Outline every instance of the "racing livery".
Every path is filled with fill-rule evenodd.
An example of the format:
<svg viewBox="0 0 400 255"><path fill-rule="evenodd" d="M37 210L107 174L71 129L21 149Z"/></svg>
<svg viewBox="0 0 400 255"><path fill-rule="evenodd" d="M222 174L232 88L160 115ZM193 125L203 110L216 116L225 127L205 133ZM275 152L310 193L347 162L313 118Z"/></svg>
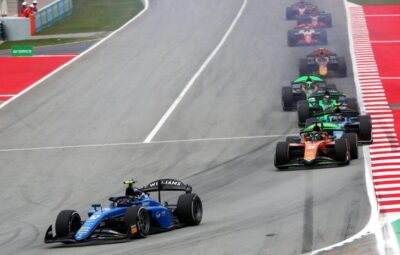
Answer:
<svg viewBox="0 0 400 255"><path fill-rule="evenodd" d="M330 13L313 12L308 15L300 16L297 19L297 26L299 27L303 26L308 25L315 28L319 27L324 28L332 27L332 17Z"/></svg>
<svg viewBox="0 0 400 255"><path fill-rule="evenodd" d="M359 109L358 104L355 98L346 98L345 94L337 91L328 91L323 92L317 92L313 94L306 100L301 100L297 102L298 124L300 127L304 126L305 122L308 118L316 116L316 115L334 111L340 107L341 110L353 111L358 113Z"/></svg>
<svg viewBox="0 0 400 255"><path fill-rule="evenodd" d="M306 75L298 78L292 81L290 86L286 86L282 87L282 107L284 111L287 111L296 109L296 105L297 101L306 99L315 92L329 90L336 90L336 86L333 84L328 84L322 79L316 76Z"/></svg>
<svg viewBox="0 0 400 255"><path fill-rule="evenodd" d="M341 128L345 133L356 133L358 136L358 142L365 144L370 144L373 142L372 137L372 123L370 115L357 115L360 114L356 111L346 108L340 109L343 107L339 106L336 109L327 111L323 113L314 115L314 117L306 120L305 125L307 127L314 123L323 122L325 127L329 129L330 125L334 125L335 129Z"/></svg>
<svg viewBox="0 0 400 255"><path fill-rule="evenodd" d="M344 57L338 57L337 54L331 51L324 48L319 49L314 51L307 55L305 59L300 59L299 70L300 75L316 75L322 77L345 77L347 74L347 68L346 63Z"/></svg>
<svg viewBox="0 0 400 255"><path fill-rule="evenodd" d="M99 204L92 204L93 209L89 210L87 219L83 222L80 216L75 210L64 210L59 213L56 219L55 226L55 234L51 224L47 231L44 240L45 243L63 242L64 244L91 241L99 241L129 239L146 237L148 234L166 231L191 225L196 225L200 224L203 212L202 203L198 195L192 193L192 188L178 180L170 179L159 179L140 189L131 186L135 183L134 179L123 182L128 185L125 192L125 196L109 197L109 207L104 208ZM161 202L161 191L180 191L185 193L180 195L177 202L173 205ZM158 201L151 198L149 193L158 191Z"/></svg>
<svg viewBox="0 0 400 255"><path fill-rule="evenodd" d="M306 26L302 28L297 28L289 30L287 35L288 39L288 44L290 47L295 46L319 45L326 45L328 40L327 38L327 34L326 30L318 28L313 28L309 26Z"/></svg>
<svg viewBox="0 0 400 255"><path fill-rule="evenodd" d="M298 18L299 17L307 15L311 13L312 12L318 11L317 6L314 5L309 2L308 2L301 0L299 2L295 3L288 7L286 7L286 19L289 20L293 20Z"/></svg>
<svg viewBox="0 0 400 255"><path fill-rule="evenodd" d="M287 137L286 142L278 142L276 148L274 164L279 169L285 169L291 167L299 167L303 166L310 167L324 165L345 165L349 164L351 158L358 158L357 141L357 137L355 133L345 134L338 139L322 129L320 125L315 124L307 130L303 130L298 137ZM357 149L351 153L350 147Z"/></svg>

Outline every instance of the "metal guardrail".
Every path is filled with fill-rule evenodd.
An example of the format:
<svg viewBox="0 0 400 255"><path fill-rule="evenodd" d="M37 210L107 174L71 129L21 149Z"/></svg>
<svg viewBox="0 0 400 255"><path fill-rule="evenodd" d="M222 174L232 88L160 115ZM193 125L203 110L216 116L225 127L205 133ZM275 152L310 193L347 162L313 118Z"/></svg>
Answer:
<svg viewBox="0 0 400 255"><path fill-rule="evenodd" d="M72 13L73 7L73 0L57 0L35 13L35 31L38 32L42 30L47 27L51 26L53 24L57 21L62 19L66 16L70 15Z"/></svg>

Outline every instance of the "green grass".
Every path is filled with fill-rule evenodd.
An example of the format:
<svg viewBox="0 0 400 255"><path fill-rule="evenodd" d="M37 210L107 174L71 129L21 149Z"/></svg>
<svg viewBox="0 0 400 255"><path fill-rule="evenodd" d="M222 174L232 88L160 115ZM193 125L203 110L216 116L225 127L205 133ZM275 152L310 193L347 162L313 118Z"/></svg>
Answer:
<svg viewBox="0 0 400 255"><path fill-rule="evenodd" d="M385 5L396 4L400 4L400 0L351 0L349 1L360 5Z"/></svg>
<svg viewBox="0 0 400 255"><path fill-rule="evenodd" d="M141 0L74 0L73 2L74 8L72 14L59 21L52 26L45 29L37 34L40 35L60 34L90 32L112 31L118 28L141 11L144 7Z"/></svg>
<svg viewBox="0 0 400 255"><path fill-rule="evenodd" d="M0 45L0 50L11 49L12 46L35 46L33 47L61 44L90 40L90 38L67 38L65 39L44 39L32 40L10 41L5 42L1 44Z"/></svg>

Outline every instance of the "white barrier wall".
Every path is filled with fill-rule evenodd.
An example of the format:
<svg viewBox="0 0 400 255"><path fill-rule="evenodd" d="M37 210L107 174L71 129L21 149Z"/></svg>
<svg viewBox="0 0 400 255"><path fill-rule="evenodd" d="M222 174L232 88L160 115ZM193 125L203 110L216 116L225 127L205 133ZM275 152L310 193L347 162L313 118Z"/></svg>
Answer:
<svg viewBox="0 0 400 255"><path fill-rule="evenodd" d="M29 39L31 35L29 34L31 33L30 28L30 19L28 18L12 17L0 17L0 21L3 21L4 23L5 28L6 40L11 41L24 40Z"/></svg>

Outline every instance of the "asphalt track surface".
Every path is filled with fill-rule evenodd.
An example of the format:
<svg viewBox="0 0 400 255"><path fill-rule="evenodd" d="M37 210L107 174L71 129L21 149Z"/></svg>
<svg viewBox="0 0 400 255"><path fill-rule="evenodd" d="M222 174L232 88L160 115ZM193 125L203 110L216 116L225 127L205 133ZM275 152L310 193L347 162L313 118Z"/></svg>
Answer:
<svg viewBox="0 0 400 255"><path fill-rule="evenodd" d="M279 172L273 167L273 158L276 142L285 138L274 136L296 133L296 113L282 112L280 102L280 88L297 76L297 60L315 47L287 48L285 32L295 24L284 20L284 9L291 1L249 0L241 18L222 48L204 71L150 144L141 144L187 83L219 42L237 14L243 2L239 0L176 0L166 1L152 0L148 11L122 31L74 63L0 110L0 158L1 162L0 223L0 254L160 254L300 254L339 242L361 230L368 221L370 209L364 181L363 158L353 161L349 167L287 171ZM61 209L77 209L83 216L93 202L105 202L109 196L121 194L123 190L122 180L132 177L140 180L139 186L161 177L174 177L190 184L203 200L205 214L201 225L150 236L146 239L114 244L72 247L42 244L45 231ZM334 28L329 29L329 48L346 57L350 65L344 9L341 0L325 0L318 3L320 7L333 12ZM252 136L271 135L263 138L162 142L158 141ZM351 73L349 78L337 80L338 87L355 96Z"/></svg>

